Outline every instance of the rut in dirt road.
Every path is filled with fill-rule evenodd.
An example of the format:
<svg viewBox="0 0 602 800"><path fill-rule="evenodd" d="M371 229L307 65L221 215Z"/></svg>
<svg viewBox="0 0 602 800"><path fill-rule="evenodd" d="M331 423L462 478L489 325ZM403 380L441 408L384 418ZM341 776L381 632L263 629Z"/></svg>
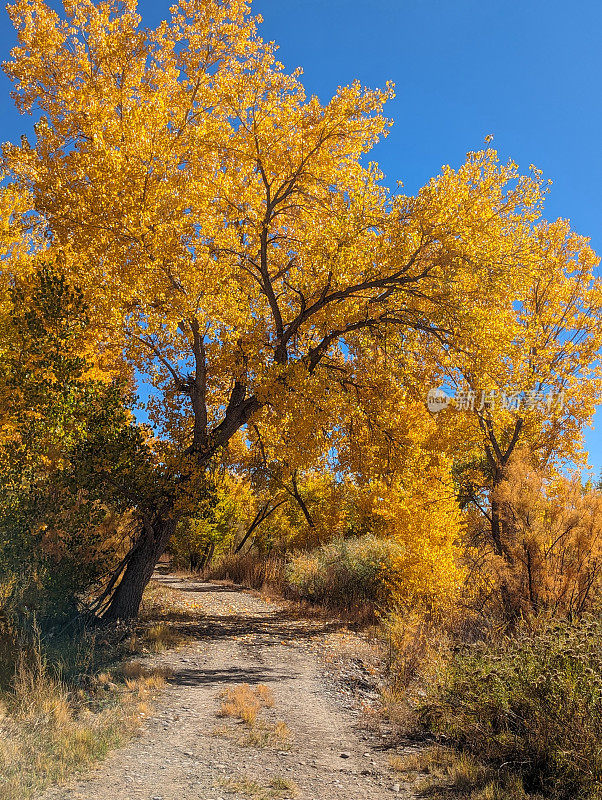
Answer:
<svg viewBox="0 0 602 800"><path fill-rule="evenodd" d="M293 619L279 606L221 585L191 583L171 576L156 576L158 581L190 594L199 609L199 620L192 623L195 638L185 648L152 657L153 666L168 667L173 675L139 734L126 747L111 754L87 779L45 792L43 800L214 800L230 798L252 800L273 800L296 797L302 800L368 800L401 797L407 800L415 796L388 767L388 755L375 736L361 729L359 712L343 702L334 684L324 676L320 658L320 636L337 624ZM220 719L220 693L243 684L266 686L273 696L273 707L263 710L261 732L267 741L249 742L244 722Z"/></svg>

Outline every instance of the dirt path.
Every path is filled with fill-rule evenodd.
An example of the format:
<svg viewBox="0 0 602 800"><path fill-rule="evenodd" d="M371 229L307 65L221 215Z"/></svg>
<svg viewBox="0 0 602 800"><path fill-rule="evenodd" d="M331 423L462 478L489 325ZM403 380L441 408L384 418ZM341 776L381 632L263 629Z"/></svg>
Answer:
<svg viewBox="0 0 602 800"><path fill-rule="evenodd" d="M151 717L145 722L139 734L126 747L113 753L89 778L66 787L52 789L44 795L44 800L230 800L266 800L296 796L302 800L373 800L390 797L413 798L413 794L388 768L388 755L377 737L361 729L358 723L360 714L325 674L320 651L335 623L313 622L291 618L282 607L225 586L193 583L170 576L157 576L157 581L189 593L199 611L192 642L182 649L152 657L152 664L169 667L174 672ZM243 683L267 685L274 695L274 706L264 712L266 725L284 722L291 734L289 743L260 747L239 744L246 726L218 718L220 691ZM231 733L224 734L225 722Z"/></svg>

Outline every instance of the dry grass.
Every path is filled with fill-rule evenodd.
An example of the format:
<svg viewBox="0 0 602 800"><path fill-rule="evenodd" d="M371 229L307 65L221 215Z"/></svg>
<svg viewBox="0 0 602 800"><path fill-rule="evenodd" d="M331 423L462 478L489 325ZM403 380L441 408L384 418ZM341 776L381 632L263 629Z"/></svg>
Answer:
<svg viewBox="0 0 602 800"><path fill-rule="evenodd" d="M49 655L38 630L31 646L24 650L13 682L0 696L0 800L27 800L51 783L61 783L74 773L85 770L127 740L145 717L151 713L152 700L171 675L168 669L150 667L138 660L131 660L131 655L142 652L159 652L182 643L186 638L168 622L169 615L176 610L198 617L198 612L188 607L191 599L184 593L151 584L145 599L146 604L144 618L134 632L124 640L121 634L113 637L111 632L81 632L53 645L53 651ZM5 647L0 655L14 673L14 657Z"/></svg>
<svg viewBox="0 0 602 800"><path fill-rule="evenodd" d="M288 726L282 721L271 723L260 721L253 726L243 730L227 725L214 727L211 735L231 740L241 747L271 748L281 750L288 750L291 744L292 734Z"/></svg>
<svg viewBox="0 0 602 800"><path fill-rule="evenodd" d="M256 688L256 694L263 706L270 708L274 706L274 699L272 691L268 687L263 684L259 684Z"/></svg>
<svg viewBox="0 0 602 800"><path fill-rule="evenodd" d="M262 591L271 590L282 596L285 586L285 569L286 563L284 559L276 557L259 557L253 553L248 554L228 555L222 558L203 573L204 580L226 580L245 587Z"/></svg>
<svg viewBox="0 0 602 800"><path fill-rule="evenodd" d="M270 689L264 685L259 685L254 689L248 684L244 683L231 689L227 689L220 694L221 700L220 716L237 718L252 727L255 723L259 714L263 707L272 707L274 703L273 696Z"/></svg>
<svg viewBox="0 0 602 800"><path fill-rule="evenodd" d="M122 665L118 672L123 676L126 687L132 690L138 686L143 686L147 689L158 689L163 688L167 680L173 676L173 670L169 667L148 667L138 661L130 661Z"/></svg>
<svg viewBox="0 0 602 800"><path fill-rule="evenodd" d="M26 800L51 783L64 781L69 775L88 767L126 739L149 712L149 702L165 682L164 676L148 670L124 679L107 672L101 673L84 689L75 690L49 675L41 660L32 666L20 665L11 692L6 693L0 706L0 797L4 800Z"/></svg>
<svg viewBox="0 0 602 800"><path fill-rule="evenodd" d="M170 624L163 622L159 622L151 625L143 630L140 639L149 651L156 653L181 646L185 641L185 637Z"/></svg>
<svg viewBox="0 0 602 800"><path fill-rule="evenodd" d="M218 716L240 720L245 726L244 731L230 726L220 726L213 729L213 734L236 741L240 746L269 747L276 747L280 749L288 749L291 737L291 731L283 721L269 722L259 718L264 709L273 708L274 702L273 694L267 686L260 684L253 688L248 684L244 683L220 693L221 704Z"/></svg>
<svg viewBox="0 0 602 800"><path fill-rule="evenodd" d="M390 766L408 782L412 782L419 795L434 800L544 800L538 795L527 794L519 777L512 775L501 775L494 770L480 763L469 755L452 749L440 746L432 746L404 755L393 755L389 757Z"/></svg>
<svg viewBox="0 0 602 800"><path fill-rule="evenodd" d="M220 786L226 793L237 793L252 800L282 800L285 798L293 798L297 796L299 790L295 782L281 776L274 776L267 785L262 785L255 781L250 780L246 778L235 779L231 778L224 779L220 782Z"/></svg>
<svg viewBox="0 0 602 800"><path fill-rule="evenodd" d="M244 745L263 748L268 747L275 748L281 750L288 750L290 746L290 742L292 735L288 726L282 721L278 721L273 724L271 723L261 722L252 728L242 743Z"/></svg>

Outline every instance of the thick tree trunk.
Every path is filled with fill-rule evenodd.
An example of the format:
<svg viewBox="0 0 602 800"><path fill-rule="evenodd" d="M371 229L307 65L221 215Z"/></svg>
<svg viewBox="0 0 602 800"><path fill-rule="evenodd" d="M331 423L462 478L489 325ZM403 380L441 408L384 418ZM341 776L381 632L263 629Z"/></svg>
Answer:
<svg viewBox="0 0 602 800"><path fill-rule="evenodd" d="M120 620L128 620L135 619L138 615L144 591L153 573L155 567L160 557L163 553L175 528L175 521L158 518L145 526L145 532L127 564L124 574L112 597L110 602L102 617L103 622L111 623Z"/></svg>

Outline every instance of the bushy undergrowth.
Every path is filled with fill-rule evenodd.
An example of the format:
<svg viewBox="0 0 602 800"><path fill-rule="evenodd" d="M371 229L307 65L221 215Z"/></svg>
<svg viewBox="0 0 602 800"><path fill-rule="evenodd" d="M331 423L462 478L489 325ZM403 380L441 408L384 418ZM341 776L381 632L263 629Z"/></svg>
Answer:
<svg viewBox="0 0 602 800"><path fill-rule="evenodd" d="M397 558L399 547L395 542L369 535L359 537L335 540L311 551L291 554L287 559L275 556L263 556L252 553L228 556L221 559L204 574L208 580L226 579L247 587L258 589L270 588L289 598L322 605L333 609L373 611L390 603L396 582Z"/></svg>
<svg viewBox="0 0 602 800"><path fill-rule="evenodd" d="M564 800L602 797L602 622L587 617L579 622L548 622L533 630L523 630L497 643L482 643L461 649L452 656L422 704L420 712L422 720L432 731L501 771L514 772L521 776L526 789Z"/></svg>
<svg viewBox="0 0 602 800"><path fill-rule="evenodd" d="M351 605L379 607L390 602L395 581L396 559L399 547L395 542L370 535L360 537L336 540L308 553L300 553L291 557L285 572L286 590L295 597L330 607L345 609Z"/></svg>

